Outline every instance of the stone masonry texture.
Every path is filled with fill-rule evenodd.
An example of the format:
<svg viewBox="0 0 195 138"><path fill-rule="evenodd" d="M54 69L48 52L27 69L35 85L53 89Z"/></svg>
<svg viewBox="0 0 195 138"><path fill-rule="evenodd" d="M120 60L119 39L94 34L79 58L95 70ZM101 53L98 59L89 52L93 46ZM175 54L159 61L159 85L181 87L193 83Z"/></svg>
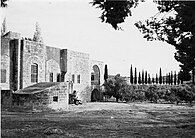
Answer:
<svg viewBox="0 0 195 138"><path fill-rule="evenodd" d="M104 82L103 78L104 72L104 63L101 61L91 60L89 54L85 53L78 52L67 49L63 49L47 46L43 43L33 41L30 39L22 38L19 33L12 32L8 32L3 36L1 38L1 69L6 69L6 82L0 84L0 88L3 90L14 90L14 91L36 84L31 82L31 65L35 64L38 65L38 83L43 82L47 82L51 81L51 75L52 73L53 82L61 81L66 82L67 86L68 93L72 93L73 91L77 91L77 97L84 102L85 101L91 101L91 94L92 90L97 86L91 86L91 73L94 72L94 66L96 66L96 74L99 74L99 80L95 80L101 83L98 85L101 86Z"/></svg>

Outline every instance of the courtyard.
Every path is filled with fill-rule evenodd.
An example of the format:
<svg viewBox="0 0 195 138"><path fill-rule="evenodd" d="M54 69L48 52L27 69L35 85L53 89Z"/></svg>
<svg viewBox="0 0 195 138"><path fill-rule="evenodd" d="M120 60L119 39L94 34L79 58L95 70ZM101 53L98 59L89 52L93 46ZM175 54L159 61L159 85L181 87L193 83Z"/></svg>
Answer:
<svg viewBox="0 0 195 138"><path fill-rule="evenodd" d="M95 102L93 103L85 103L81 105L70 105L67 111L50 111L46 112L32 111L10 111L6 110L1 112L1 136L4 137L76 137L80 138L97 137L162 137L195 137L195 106L190 107L186 105L163 104L143 103L126 103L104 102Z"/></svg>

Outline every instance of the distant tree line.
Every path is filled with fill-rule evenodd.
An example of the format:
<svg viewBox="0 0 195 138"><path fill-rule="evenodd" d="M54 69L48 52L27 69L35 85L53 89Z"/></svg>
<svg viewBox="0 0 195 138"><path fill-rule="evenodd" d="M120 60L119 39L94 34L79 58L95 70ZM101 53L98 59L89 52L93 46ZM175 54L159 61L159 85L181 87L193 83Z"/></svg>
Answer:
<svg viewBox="0 0 195 138"><path fill-rule="evenodd" d="M157 72L155 77L150 75L147 71L142 70L142 72L139 71L138 76L137 78L137 70L136 66L133 73L133 68L131 64L130 73L130 83L133 84L154 84L175 85L183 84L182 78L181 80L179 77L179 75L175 70L173 74L173 71L170 72L163 76L162 74L162 70L160 67L159 71L159 74L157 74Z"/></svg>
<svg viewBox="0 0 195 138"><path fill-rule="evenodd" d="M182 84L183 82L178 78L178 74L177 73L172 71L168 73L167 72L165 76L162 75L162 71L161 67L159 70L159 74L156 73L156 77L151 76L147 71L142 70L142 72L139 72L137 77L137 68L134 69L134 74L133 72L133 68L131 64L130 73L130 84L127 83L126 79L118 74L114 76L110 77L108 77L108 69L107 65L105 65L104 82L103 87L104 85L104 89L103 94L105 98L105 100L107 100L112 97L116 97L116 102L121 101L127 101L125 102L134 101L146 101L158 103L158 102L167 103L176 103L176 104L184 102L192 104L192 103L195 99L195 86L192 84ZM142 85L144 84L152 84L150 85ZM160 84L161 85L156 85L156 84ZM176 85L179 84L181 85Z"/></svg>
<svg viewBox="0 0 195 138"><path fill-rule="evenodd" d="M161 78L167 78L164 82L166 82L166 80L169 80L169 85L159 85L153 84L152 83L149 76L148 76L147 80L146 78L148 84L152 84L152 85L146 85L128 84L124 77L120 76L120 74L108 78L104 85L105 90L103 92L104 97L106 97L105 100L107 100L112 97L116 97L116 102L123 101L129 102L140 101L140 102L145 101L157 103L177 103L175 104L182 103L188 103L192 106L192 103L195 99L195 89L194 85L190 84L191 85L188 84L172 85L177 82L172 78L175 78L170 76L175 76L170 74L172 73L168 73L169 75ZM155 79L159 80L160 76ZM133 79L134 81L135 84L136 80L137 79ZM142 79L138 79L139 82ZM162 80L162 84L163 84L163 79ZM140 75L138 76L141 76L141 72Z"/></svg>

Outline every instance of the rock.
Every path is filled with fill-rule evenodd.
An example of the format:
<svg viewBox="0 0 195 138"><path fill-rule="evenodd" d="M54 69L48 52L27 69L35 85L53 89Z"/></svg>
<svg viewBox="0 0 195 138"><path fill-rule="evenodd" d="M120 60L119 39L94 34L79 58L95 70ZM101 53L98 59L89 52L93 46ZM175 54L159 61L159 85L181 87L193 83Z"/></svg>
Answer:
<svg viewBox="0 0 195 138"><path fill-rule="evenodd" d="M44 134L48 135L55 134L63 134L63 131L59 128L54 127L50 127L44 130Z"/></svg>

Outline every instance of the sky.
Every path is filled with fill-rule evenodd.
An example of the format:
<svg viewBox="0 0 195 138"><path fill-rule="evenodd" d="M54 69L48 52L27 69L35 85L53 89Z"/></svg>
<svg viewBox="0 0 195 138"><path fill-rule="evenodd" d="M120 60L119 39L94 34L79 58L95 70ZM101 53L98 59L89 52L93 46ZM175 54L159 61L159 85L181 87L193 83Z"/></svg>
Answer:
<svg viewBox="0 0 195 138"><path fill-rule="evenodd" d="M129 76L130 66L136 67L138 72L146 69L152 76L159 72L159 68L162 67L162 73L165 74L171 71L179 71L179 63L174 58L174 54L175 50L174 47L164 42L156 41L147 41L134 25L135 21L144 20L155 14L157 11L156 5L150 0L140 4L137 8L132 10L132 16L127 18L124 23L120 24L123 30L114 30L110 24L102 23L99 18L101 14L101 10L91 6L89 2L93 0L9 0L7 8L1 9L1 20L6 17L8 31L18 32L25 37L32 38L35 30L35 25L37 21L40 27L44 43L49 46L73 50L90 54L91 59L102 61L108 65L108 71L110 75L115 75L119 73L123 76Z"/></svg>

